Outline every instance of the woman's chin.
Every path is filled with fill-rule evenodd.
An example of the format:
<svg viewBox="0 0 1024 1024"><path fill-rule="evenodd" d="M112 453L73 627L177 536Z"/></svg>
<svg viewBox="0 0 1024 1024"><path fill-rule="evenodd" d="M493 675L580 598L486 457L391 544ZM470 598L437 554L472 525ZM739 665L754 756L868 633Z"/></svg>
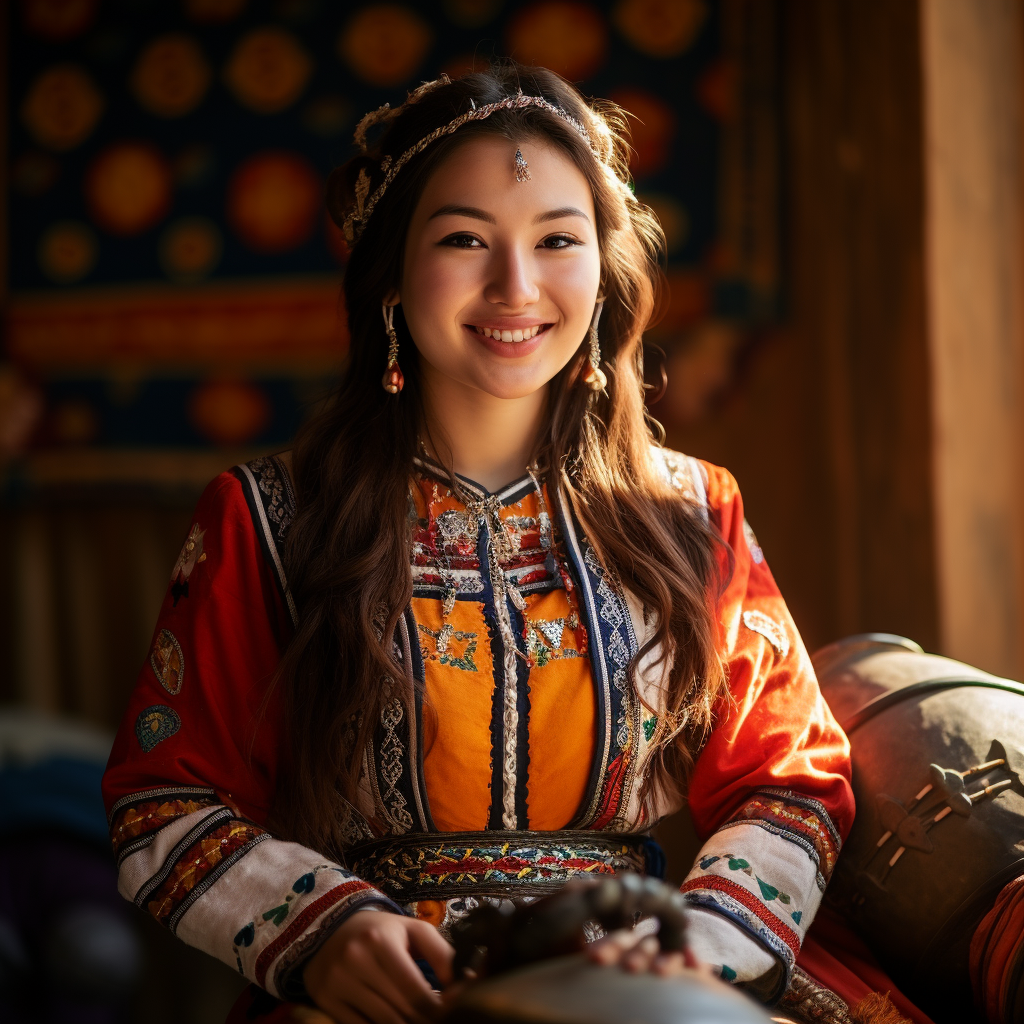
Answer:
<svg viewBox="0 0 1024 1024"><path fill-rule="evenodd" d="M556 374L557 368L549 373L536 367L528 368L487 368L483 371L469 374L461 373L455 379L459 383L496 399L513 401L525 399L544 390Z"/></svg>

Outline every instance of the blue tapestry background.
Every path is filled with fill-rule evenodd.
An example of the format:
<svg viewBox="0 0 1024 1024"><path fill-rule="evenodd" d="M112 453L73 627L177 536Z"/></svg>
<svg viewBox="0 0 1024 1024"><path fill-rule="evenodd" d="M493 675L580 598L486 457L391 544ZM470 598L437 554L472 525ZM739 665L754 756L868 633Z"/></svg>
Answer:
<svg viewBox="0 0 1024 1024"><path fill-rule="evenodd" d="M51 453L51 476L74 454L75 472L100 479L139 470L103 459L104 453L266 449L284 445L337 372L346 341L335 307L345 245L322 211L321 188L328 171L352 153L351 133L359 116L444 70L453 76L505 54L555 68L590 94L613 97L633 113L636 192L659 212L669 238L670 309L652 338L670 350L702 319L726 317L750 324L773 314L778 286L771 231L758 227L775 200L743 143L762 82L752 82L730 4L703 0L620 0L602 3L467 0L351 5L304 0L109 0L28 0L9 8L10 171L8 354L20 385L42 393L42 411L30 435L30 453Z"/></svg>

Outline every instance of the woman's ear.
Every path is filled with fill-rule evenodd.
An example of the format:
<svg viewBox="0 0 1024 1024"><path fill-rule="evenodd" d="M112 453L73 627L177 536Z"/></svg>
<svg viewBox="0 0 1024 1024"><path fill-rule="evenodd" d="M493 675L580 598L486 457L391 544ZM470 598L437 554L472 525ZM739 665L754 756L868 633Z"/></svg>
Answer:
<svg viewBox="0 0 1024 1024"><path fill-rule="evenodd" d="M387 292L382 300L386 305L393 306L399 304L401 300L398 288L396 287Z"/></svg>

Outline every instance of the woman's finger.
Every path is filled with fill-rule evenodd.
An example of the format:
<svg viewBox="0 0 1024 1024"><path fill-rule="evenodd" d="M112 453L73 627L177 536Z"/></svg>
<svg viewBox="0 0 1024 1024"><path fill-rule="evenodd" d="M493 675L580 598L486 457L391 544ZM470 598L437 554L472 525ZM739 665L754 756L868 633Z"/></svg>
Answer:
<svg viewBox="0 0 1024 1024"><path fill-rule="evenodd" d="M640 939L632 931L623 929L612 932L591 944L586 949L587 955L591 960L604 966L609 966L620 962L624 953L635 946Z"/></svg>
<svg viewBox="0 0 1024 1024"><path fill-rule="evenodd" d="M433 926L423 921L409 921L407 933L412 950L429 963L442 986L448 986L453 980L452 964L454 957L454 947L442 937Z"/></svg>
<svg viewBox="0 0 1024 1024"><path fill-rule="evenodd" d="M407 947L388 945L374 950L375 960L365 971L366 982L379 994L390 1002L406 1017L417 1024L426 1024L440 1005L440 997L436 994L411 956Z"/></svg>
<svg viewBox="0 0 1024 1024"><path fill-rule="evenodd" d="M346 995L345 1002L374 1024L406 1024L406 1020L390 1001L381 996L368 985L364 983L353 987L352 991Z"/></svg>
<svg viewBox="0 0 1024 1024"><path fill-rule="evenodd" d="M657 939L651 936L646 936L630 949L624 953L621 962L621 967L631 973L642 973L650 970L659 951L659 945Z"/></svg>
<svg viewBox="0 0 1024 1024"><path fill-rule="evenodd" d="M660 952L655 958L651 970L660 976L677 976L685 972L687 968L686 959L682 951Z"/></svg>

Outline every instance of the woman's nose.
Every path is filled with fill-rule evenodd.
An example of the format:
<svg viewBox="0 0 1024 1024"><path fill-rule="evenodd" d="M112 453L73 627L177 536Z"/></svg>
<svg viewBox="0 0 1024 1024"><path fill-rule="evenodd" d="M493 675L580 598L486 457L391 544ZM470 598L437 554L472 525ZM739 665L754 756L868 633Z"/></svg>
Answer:
<svg viewBox="0 0 1024 1024"><path fill-rule="evenodd" d="M489 302L518 310L534 303L539 299L540 291L536 277L536 269L531 250L524 251L514 246L509 246L496 253L491 265L489 279L484 292L485 299Z"/></svg>

